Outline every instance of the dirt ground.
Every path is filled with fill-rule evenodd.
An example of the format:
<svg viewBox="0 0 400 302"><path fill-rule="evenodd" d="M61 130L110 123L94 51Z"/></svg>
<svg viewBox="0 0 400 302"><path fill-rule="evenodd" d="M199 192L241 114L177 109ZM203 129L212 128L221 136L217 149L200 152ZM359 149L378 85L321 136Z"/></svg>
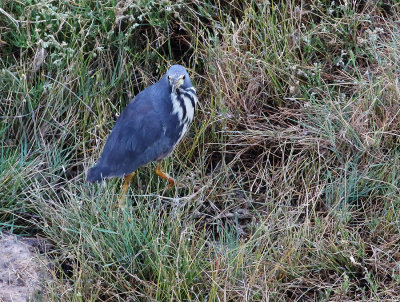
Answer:
<svg viewBox="0 0 400 302"><path fill-rule="evenodd" d="M34 301L38 300L45 301L41 289L46 273L46 265L44 259L40 254L46 246L44 239L18 237L7 233L0 233L0 302L17 302Z"/></svg>

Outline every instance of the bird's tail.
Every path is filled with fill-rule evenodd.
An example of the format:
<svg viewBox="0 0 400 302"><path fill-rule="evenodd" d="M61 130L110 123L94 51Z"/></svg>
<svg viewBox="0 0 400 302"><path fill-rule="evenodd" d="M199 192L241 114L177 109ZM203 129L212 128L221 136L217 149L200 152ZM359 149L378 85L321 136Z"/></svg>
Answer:
<svg viewBox="0 0 400 302"><path fill-rule="evenodd" d="M108 175L108 171L104 167L94 166L88 171L87 180L87 181L92 183L96 182L100 182L102 179L103 178Z"/></svg>

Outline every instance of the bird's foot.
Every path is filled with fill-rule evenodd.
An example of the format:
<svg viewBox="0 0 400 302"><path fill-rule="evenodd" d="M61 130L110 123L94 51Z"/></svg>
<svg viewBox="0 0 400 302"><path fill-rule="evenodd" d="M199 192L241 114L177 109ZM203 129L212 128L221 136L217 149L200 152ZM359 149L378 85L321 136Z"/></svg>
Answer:
<svg viewBox="0 0 400 302"><path fill-rule="evenodd" d="M166 188L168 189L172 188L175 184L175 180L167 174L162 171L161 168L160 164L158 163L155 170L154 170L157 175L162 178L167 180L169 183L168 187Z"/></svg>
<svg viewBox="0 0 400 302"><path fill-rule="evenodd" d="M135 173L134 171L133 173L126 175L125 174L124 182L123 186L122 191L119 197L119 208L124 208L124 202L126 193L129 187L130 182Z"/></svg>

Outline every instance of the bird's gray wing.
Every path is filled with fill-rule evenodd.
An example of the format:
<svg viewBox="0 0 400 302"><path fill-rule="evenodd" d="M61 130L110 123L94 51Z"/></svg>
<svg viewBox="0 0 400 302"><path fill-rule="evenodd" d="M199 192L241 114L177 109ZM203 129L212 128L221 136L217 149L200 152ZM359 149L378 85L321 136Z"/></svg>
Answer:
<svg viewBox="0 0 400 302"><path fill-rule="evenodd" d="M106 168L109 172L110 176L119 176L131 173L141 166L157 159L168 153L172 150L173 144L169 138L164 135L165 128L160 117L160 111L154 106L152 102L146 102L134 101L128 105L118 119L105 145L102 155L97 166Z"/></svg>

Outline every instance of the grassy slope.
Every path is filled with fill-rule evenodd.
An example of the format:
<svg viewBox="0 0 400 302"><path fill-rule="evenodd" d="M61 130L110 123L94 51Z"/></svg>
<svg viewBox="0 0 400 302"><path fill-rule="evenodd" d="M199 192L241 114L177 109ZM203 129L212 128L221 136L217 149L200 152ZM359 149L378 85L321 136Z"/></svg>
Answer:
<svg viewBox="0 0 400 302"><path fill-rule="evenodd" d="M271 301L319 301L396 300L400 289L399 184L400 41L399 2L343 1L342 5L320 0L282 2L273 4L262 1L157 1L54 1L42 0L18 1L4 0L0 6L0 227L18 233L39 233L54 242L55 279L46 285L50 300L73 301L130 300ZM200 98L200 107L190 133L164 167L180 181L176 189L165 191L166 184L152 173L152 164L138 170L128 197L128 207L122 211L114 208L120 189L119 180L112 180L103 185L91 186L85 182L85 173L98 157L117 115L137 92L156 81L173 62L188 66Z"/></svg>

